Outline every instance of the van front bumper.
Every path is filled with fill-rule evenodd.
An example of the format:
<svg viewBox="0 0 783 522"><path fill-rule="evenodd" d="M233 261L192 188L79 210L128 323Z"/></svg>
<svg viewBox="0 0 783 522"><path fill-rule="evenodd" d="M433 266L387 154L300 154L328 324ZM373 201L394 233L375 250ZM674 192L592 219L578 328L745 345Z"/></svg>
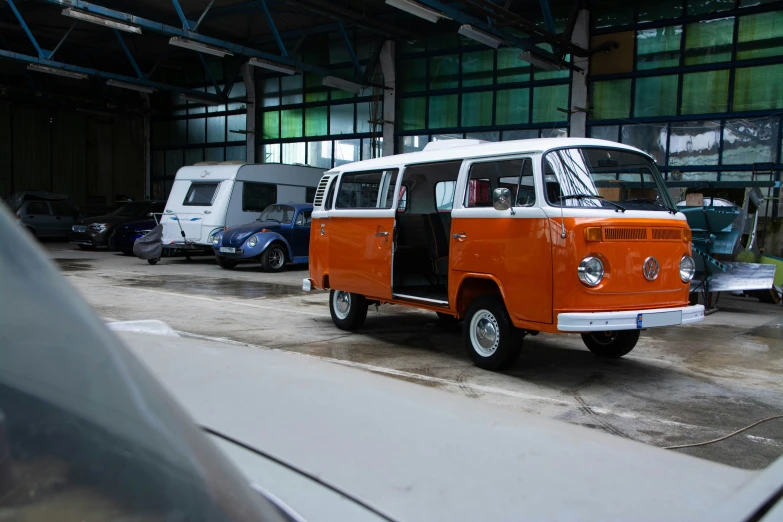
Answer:
<svg viewBox="0 0 783 522"><path fill-rule="evenodd" d="M696 323L704 320L704 305L694 305L685 307L607 312L581 313L562 313L557 315L557 327L559 331L568 332L581 332L631 330Z"/></svg>

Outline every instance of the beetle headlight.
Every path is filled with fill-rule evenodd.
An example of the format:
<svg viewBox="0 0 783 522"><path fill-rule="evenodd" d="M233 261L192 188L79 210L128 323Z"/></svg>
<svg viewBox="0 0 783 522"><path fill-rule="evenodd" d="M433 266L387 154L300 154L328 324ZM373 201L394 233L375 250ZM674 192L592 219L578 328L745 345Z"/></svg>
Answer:
<svg viewBox="0 0 783 522"><path fill-rule="evenodd" d="M582 260L578 267L578 276L581 282L588 286L595 286L601 282L604 274L604 267L602 262L598 258L589 256Z"/></svg>
<svg viewBox="0 0 783 522"><path fill-rule="evenodd" d="M681 258L680 267L680 274L681 280L685 283L690 282L693 278L695 274L695 263L692 257L688 255L686 255Z"/></svg>
<svg viewBox="0 0 783 522"><path fill-rule="evenodd" d="M219 245L220 241L221 238L220 238L219 234L215 234L211 236L211 243L216 246Z"/></svg>
<svg viewBox="0 0 783 522"><path fill-rule="evenodd" d="M248 247L252 248L256 246L258 242L258 239L256 235L252 235L247 241L247 243Z"/></svg>

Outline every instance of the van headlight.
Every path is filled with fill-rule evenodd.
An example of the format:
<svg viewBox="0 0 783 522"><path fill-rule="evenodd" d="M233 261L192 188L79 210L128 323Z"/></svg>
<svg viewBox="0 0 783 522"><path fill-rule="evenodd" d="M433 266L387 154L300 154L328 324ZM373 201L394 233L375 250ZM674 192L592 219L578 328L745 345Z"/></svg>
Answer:
<svg viewBox="0 0 783 522"><path fill-rule="evenodd" d="M256 246L258 242L258 239L256 235L252 235L247 241L247 243L248 247L252 248Z"/></svg>
<svg viewBox="0 0 783 522"><path fill-rule="evenodd" d="M688 255L686 255L681 258L680 267L680 274L681 280L685 283L690 282L693 278L695 274L695 263L692 257Z"/></svg>
<svg viewBox="0 0 783 522"><path fill-rule="evenodd" d="M582 283L588 286L597 286L601 281L604 274L604 267L602 262L597 257L588 256L582 260L578 267L578 277Z"/></svg>
<svg viewBox="0 0 783 522"><path fill-rule="evenodd" d="M219 245L220 241L221 238L220 238L219 234L215 234L211 236L211 243L216 246Z"/></svg>

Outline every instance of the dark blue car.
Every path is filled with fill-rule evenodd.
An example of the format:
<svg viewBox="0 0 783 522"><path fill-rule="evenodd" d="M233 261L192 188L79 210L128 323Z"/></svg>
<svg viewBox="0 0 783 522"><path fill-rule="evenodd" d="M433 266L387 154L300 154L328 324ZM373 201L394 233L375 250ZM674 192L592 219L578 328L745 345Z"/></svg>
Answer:
<svg viewBox="0 0 783 522"><path fill-rule="evenodd" d="M133 246L136 240L150 232L157 224L154 219L137 221L117 226L110 236L108 241L109 249L113 251L120 251L126 255L133 255Z"/></svg>
<svg viewBox="0 0 783 522"><path fill-rule="evenodd" d="M272 272L282 270L286 263L308 263L312 204L274 204L267 207L255 222L226 229L213 234L210 239L215 253L218 266L229 269L234 268L238 262L260 262L265 270Z"/></svg>

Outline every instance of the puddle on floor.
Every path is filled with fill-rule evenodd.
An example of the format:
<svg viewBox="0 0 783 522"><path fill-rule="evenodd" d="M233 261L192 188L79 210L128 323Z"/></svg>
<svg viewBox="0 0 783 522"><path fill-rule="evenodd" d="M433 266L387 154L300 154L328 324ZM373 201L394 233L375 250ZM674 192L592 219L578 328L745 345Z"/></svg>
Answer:
<svg viewBox="0 0 783 522"><path fill-rule="evenodd" d="M761 337L778 340L783 340L783 320L776 319L766 324L748 331L748 334Z"/></svg>
<svg viewBox="0 0 783 522"><path fill-rule="evenodd" d="M155 276L142 279L125 279L125 286L143 288L149 288L168 292L213 296L224 296L251 299L270 297L277 297L303 294L301 288L297 286L272 283L236 280L232 279L211 279L198 280L194 278L174 278L170 276Z"/></svg>
<svg viewBox="0 0 783 522"><path fill-rule="evenodd" d="M71 272L92 270L93 268L91 264L81 260L76 259L62 258L56 258L52 260L57 264L61 271L66 272Z"/></svg>

